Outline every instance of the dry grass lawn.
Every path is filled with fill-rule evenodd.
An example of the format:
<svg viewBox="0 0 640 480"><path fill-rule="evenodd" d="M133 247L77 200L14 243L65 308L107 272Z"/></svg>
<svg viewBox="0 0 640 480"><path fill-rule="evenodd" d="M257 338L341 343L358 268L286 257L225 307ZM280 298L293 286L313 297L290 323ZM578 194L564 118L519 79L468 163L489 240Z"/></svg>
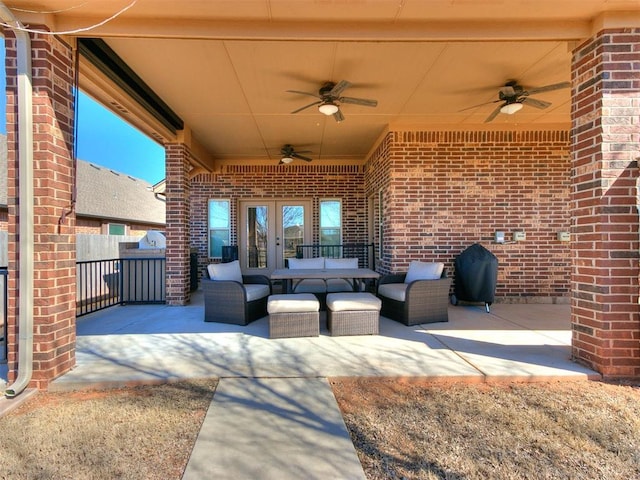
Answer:
<svg viewBox="0 0 640 480"><path fill-rule="evenodd" d="M217 384L217 380L208 380L110 390L57 393L40 393L20 407L0 419L0 479L75 479L181 479L194 443Z"/></svg>
<svg viewBox="0 0 640 480"><path fill-rule="evenodd" d="M640 388L592 382L492 385L439 384L377 379L332 379L331 383L368 479L623 479L640 478ZM0 479L180 479L217 384L215 379L113 390L64 393L41 393L0 419Z"/></svg>
<svg viewBox="0 0 640 480"><path fill-rule="evenodd" d="M640 389L636 387L587 382L493 385L450 385L355 379L331 382L368 479L578 479L640 479Z"/></svg>

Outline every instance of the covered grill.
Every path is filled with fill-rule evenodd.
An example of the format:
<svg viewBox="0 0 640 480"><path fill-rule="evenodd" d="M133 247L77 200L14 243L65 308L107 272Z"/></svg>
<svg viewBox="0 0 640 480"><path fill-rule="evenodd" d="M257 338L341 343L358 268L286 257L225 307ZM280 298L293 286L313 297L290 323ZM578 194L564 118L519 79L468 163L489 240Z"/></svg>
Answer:
<svg viewBox="0 0 640 480"><path fill-rule="evenodd" d="M497 280L498 260L491 252L481 245L476 243L463 251L455 260L455 282L454 293L451 297L451 304L457 305L458 301L475 302L484 302L486 310L489 313L489 307L494 301Z"/></svg>

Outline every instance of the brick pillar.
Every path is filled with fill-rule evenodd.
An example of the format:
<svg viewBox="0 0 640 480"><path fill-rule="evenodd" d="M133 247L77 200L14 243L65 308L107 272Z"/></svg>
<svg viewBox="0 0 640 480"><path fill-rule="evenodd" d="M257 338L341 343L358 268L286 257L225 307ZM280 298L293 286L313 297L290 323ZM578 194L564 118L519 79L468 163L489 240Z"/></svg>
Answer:
<svg viewBox="0 0 640 480"><path fill-rule="evenodd" d="M75 365L75 301L76 289L75 214L72 210L72 195L75 173L73 157L74 133L74 100L72 96L74 75L74 54L71 47L53 36L32 34L33 109L34 119L33 135L34 155L34 210L33 265L34 305L32 311L19 311L20 256L27 251L26 243L29 239L19 238L19 192L20 172L17 152L18 138L16 43L12 32L6 31L8 173L8 251L9 255L8 344L9 381L15 380L18 367L18 337L19 319L21 315L31 315L34 323L34 337L33 374L30 386L45 389L50 381L69 370Z"/></svg>
<svg viewBox="0 0 640 480"><path fill-rule="evenodd" d="M189 195L190 190L188 174L190 151L184 143L165 144L166 160L166 233L167 242L166 255L166 301L168 305L184 305L190 302L190 262Z"/></svg>
<svg viewBox="0 0 640 480"><path fill-rule="evenodd" d="M572 124L572 186L571 207L573 220L572 231L572 341L574 357L607 377L640 377L640 347L638 237L637 185L640 132L640 62L640 29L603 30L573 51L572 74L573 87Z"/></svg>

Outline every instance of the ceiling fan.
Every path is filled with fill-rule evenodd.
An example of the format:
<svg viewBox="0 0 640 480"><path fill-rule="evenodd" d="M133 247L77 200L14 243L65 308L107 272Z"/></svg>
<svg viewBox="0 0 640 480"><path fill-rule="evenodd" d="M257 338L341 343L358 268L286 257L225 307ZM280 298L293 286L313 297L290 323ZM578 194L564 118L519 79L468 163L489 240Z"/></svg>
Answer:
<svg viewBox="0 0 640 480"><path fill-rule="evenodd" d="M332 115L338 123L345 119L339 107L341 103L348 104L354 104L364 106L373 107L377 107L377 100L340 96L344 90L353 85L344 79L337 83L332 82L325 82L323 86L319 89L318 94L293 90L287 90L287 92L294 93L316 97L318 100L295 110L291 113L295 114L312 106L317 105L320 112L328 116Z"/></svg>
<svg viewBox="0 0 640 480"><path fill-rule="evenodd" d="M304 151L296 152L293 146L289 144L286 144L280 149L281 157L279 165L283 164L287 164L291 163L295 159L300 159L309 162L313 159L300 154L303 153L310 153L310 151Z"/></svg>
<svg viewBox="0 0 640 480"><path fill-rule="evenodd" d="M487 104L502 102L502 104L495 108L489 116L485 120L485 124L491 121L500 113L513 114L522 109L524 104L540 109L546 109L552 104L546 101L533 98L529 95L571 87L571 82L564 82L538 87L527 89L520 85L514 80L510 80L504 86L499 89L497 100L492 101L466 108L460 111L472 109Z"/></svg>

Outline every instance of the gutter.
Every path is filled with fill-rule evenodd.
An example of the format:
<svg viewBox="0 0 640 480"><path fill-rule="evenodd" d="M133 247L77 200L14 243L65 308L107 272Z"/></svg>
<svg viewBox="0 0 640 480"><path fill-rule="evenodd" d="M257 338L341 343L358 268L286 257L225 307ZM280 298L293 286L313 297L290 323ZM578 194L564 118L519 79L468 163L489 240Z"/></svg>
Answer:
<svg viewBox="0 0 640 480"><path fill-rule="evenodd" d="M31 46L29 34L21 29L23 27L10 10L0 1L0 19L6 23L18 27L13 30L16 38L17 61L18 129L17 133L18 143L18 166L19 188L18 216L19 220L19 241L18 245L19 263L18 268L19 278L18 333L18 373L14 382L5 390L5 396L11 398L21 393L30 383L33 372L33 330L34 288L33 284L34 272L34 229L33 208L34 204L33 133Z"/></svg>

